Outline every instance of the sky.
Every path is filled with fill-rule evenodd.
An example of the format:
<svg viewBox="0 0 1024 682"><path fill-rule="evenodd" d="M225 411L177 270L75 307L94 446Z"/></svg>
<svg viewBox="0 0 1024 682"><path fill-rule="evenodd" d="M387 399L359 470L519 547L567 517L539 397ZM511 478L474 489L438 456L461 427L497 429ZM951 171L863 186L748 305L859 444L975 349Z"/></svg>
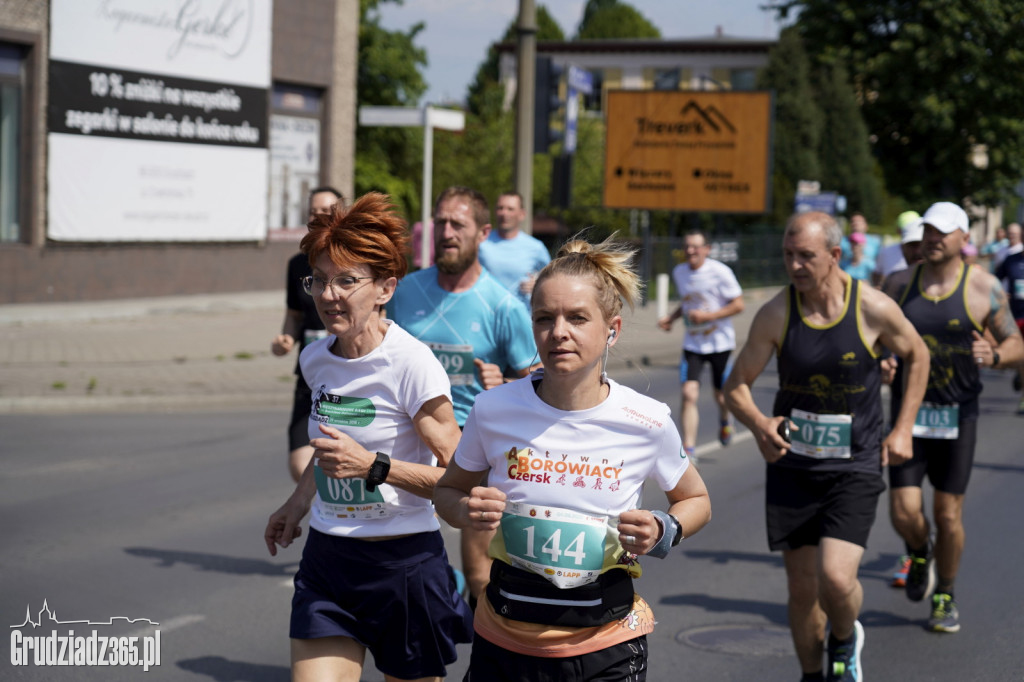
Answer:
<svg viewBox="0 0 1024 682"><path fill-rule="evenodd" d="M403 5L387 2L381 5L381 24L390 30L404 30L422 20L426 25L417 38L417 45L426 48L429 63L424 73L429 89L420 104L462 101L478 67L484 59L488 46L501 38L510 22L518 16L518 0L405 0ZM777 39L780 26L769 13L758 9L766 0L624 0L660 29L663 38L693 38L713 35L719 25L725 34L735 37L762 39ZM543 4L569 38L575 35L586 0L537 0L538 5Z"/></svg>

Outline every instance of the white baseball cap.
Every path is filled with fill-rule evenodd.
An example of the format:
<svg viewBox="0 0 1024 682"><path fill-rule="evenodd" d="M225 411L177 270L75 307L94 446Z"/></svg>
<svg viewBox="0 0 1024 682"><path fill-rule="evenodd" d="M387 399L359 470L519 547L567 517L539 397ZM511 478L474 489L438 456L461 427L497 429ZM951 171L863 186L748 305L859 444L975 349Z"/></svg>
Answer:
<svg viewBox="0 0 1024 682"><path fill-rule="evenodd" d="M923 224L932 226L943 233L948 234L960 229L965 233L969 233L969 221L966 212L959 206L950 202L939 202L930 206L922 218Z"/></svg>
<svg viewBox="0 0 1024 682"><path fill-rule="evenodd" d="M919 217L902 229L901 244L919 242L923 240L923 219Z"/></svg>

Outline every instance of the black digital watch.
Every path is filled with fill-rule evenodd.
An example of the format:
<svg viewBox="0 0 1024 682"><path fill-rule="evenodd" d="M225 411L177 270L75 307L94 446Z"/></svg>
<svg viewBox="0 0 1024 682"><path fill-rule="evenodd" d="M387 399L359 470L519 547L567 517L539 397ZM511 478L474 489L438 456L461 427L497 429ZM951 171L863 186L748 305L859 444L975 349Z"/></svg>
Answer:
<svg viewBox="0 0 1024 682"><path fill-rule="evenodd" d="M376 458L369 470L366 480L366 491L373 492L377 486L385 482L390 470L391 462L389 455L381 452L376 452Z"/></svg>

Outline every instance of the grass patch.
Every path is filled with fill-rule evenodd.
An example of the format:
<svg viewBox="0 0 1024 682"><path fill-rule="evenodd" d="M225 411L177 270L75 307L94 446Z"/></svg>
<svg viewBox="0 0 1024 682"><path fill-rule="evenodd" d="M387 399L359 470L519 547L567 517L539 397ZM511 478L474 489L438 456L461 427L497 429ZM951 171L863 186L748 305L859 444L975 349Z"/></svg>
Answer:
<svg viewBox="0 0 1024 682"><path fill-rule="evenodd" d="M51 384L51 388L55 390L66 390L67 386L66 382L60 381L55 381Z"/></svg>
<svg viewBox="0 0 1024 682"><path fill-rule="evenodd" d="M234 358L238 360L249 360L254 358L253 354L249 352L245 351L239 351L234 354Z"/></svg>

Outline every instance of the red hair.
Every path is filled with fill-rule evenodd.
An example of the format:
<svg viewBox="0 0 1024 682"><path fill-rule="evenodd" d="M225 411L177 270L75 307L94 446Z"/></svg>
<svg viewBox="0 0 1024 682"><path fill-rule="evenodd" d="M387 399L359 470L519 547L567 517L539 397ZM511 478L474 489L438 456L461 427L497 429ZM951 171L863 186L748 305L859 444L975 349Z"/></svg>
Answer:
<svg viewBox="0 0 1024 682"><path fill-rule="evenodd" d="M396 278L401 279L407 273L408 265L405 255L408 238L405 219L399 214L387 195L376 192L370 192L361 197L346 209L337 204L332 209L331 213L313 216L308 224L309 232L302 240L300 246L303 253L307 254L311 265L322 255L326 253L334 264L341 266L366 263L376 279Z"/></svg>

